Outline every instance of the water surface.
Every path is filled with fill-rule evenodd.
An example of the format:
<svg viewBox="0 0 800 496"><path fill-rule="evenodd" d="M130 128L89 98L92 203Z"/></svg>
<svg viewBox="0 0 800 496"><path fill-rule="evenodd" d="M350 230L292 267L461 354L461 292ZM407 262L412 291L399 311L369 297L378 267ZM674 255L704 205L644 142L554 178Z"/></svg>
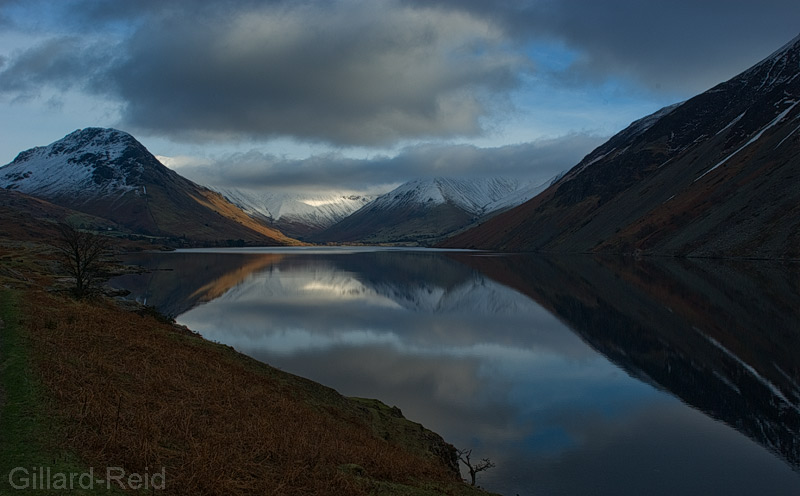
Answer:
<svg viewBox="0 0 800 496"><path fill-rule="evenodd" d="M400 408L405 416L437 432L459 448L473 448L474 458L490 458L497 467L478 475L479 485L502 494L665 494L800 494L800 309L800 273L796 265L674 261L655 262L581 257L555 258L481 253L339 248L335 249L194 250L134 256L131 261L157 270L142 276L127 276L114 282L205 336L279 368L333 387L346 396L373 397Z"/></svg>

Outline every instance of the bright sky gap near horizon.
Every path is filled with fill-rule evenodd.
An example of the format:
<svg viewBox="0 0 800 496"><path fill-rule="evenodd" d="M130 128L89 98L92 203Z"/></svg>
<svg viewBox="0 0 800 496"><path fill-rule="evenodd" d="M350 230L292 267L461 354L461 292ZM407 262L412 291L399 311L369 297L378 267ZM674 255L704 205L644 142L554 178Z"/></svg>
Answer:
<svg viewBox="0 0 800 496"><path fill-rule="evenodd" d="M115 127L131 133L168 165L200 183L296 189L365 191L423 176L512 176L544 179L575 164L581 157L632 121L705 90L751 66L797 35L800 3L788 1L639 1L531 0L486 2L475 0L271 1L235 0L223 3L207 0L117 2L112 0L0 0L0 164L7 164L22 150L51 143L79 127Z"/></svg>

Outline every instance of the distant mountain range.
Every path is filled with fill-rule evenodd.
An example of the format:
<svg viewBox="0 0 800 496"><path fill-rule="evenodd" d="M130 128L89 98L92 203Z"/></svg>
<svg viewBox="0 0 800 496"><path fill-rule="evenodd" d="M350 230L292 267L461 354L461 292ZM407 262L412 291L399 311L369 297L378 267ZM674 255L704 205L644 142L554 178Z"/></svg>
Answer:
<svg viewBox="0 0 800 496"><path fill-rule="evenodd" d="M446 242L441 246L513 251L631 253L685 256L722 256L768 258L800 258L800 102L800 36L747 71L683 103L666 108L636 122L590 153L561 179L532 200Z"/></svg>
<svg viewBox="0 0 800 496"><path fill-rule="evenodd" d="M249 215L266 222L290 236L300 239L304 239L335 224L361 208L376 198L375 196L354 194L349 192L333 192L305 194L301 193L277 191L266 191L241 188L210 186Z"/></svg>
<svg viewBox="0 0 800 496"><path fill-rule="evenodd" d="M377 198L346 218L309 238L314 241L381 243L429 243L473 224L477 221L527 201L546 188L552 180L539 184L514 179L496 178L461 179L437 177L425 179L412 180Z"/></svg>
<svg viewBox="0 0 800 496"><path fill-rule="evenodd" d="M533 197L546 186L513 179L471 179L435 178L410 181L378 197L341 192L303 194L285 191L262 191L243 188L205 187L188 180L166 167L130 134L112 129L88 128L78 130L47 146L34 148L20 153L14 161L0 169L0 189L4 195L17 194L15 204L21 209L36 203L19 201L20 196L29 195L69 210L97 217L90 222L83 218L81 224L143 235L174 245L242 244L275 245L299 244L295 238L320 242L341 242L424 243L439 239L480 219L519 204ZM59 221L76 215L60 212Z"/></svg>
<svg viewBox="0 0 800 496"><path fill-rule="evenodd" d="M548 186L553 179L543 184L507 178L488 178L466 179L437 177L417 179L404 183L387 193L378 196L358 195L346 192L330 192L323 194L313 194L210 186L250 215L266 222L290 236L306 241L322 243L430 243L472 225L478 220L503 211L529 200Z"/></svg>
<svg viewBox="0 0 800 496"><path fill-rule="evenodd" d="M20 153L14 161L0 169L0 189L31 195L68 209L110 220L114 229L155 237L162 242L182 242L190 244L218 244L225 241L265 245L290 245L298 242L252 218L215 192L189 181L163 165L140 143L129 134L114 129L88 128L78 130L47 146L34 148Z"/></svg>
<svg viewBox="0 0 800 496"><path fill-rule="evenodd" d="M0 190L33 196L62 207L110 221L111 227L182 244L230 244L289 245L304 241L323 243L403 243L524 252L621 253L711 257L800 258L800 36L747 71L683 103L672 105L637 121L594 150L568 172L542 184L503 178L470 179L434 178L413 180L377 197L337 193L309 195L224 188L215 191L189 181L163 165L129 134L111 129L90 128L76 131L54 143L22 152L12 163L0 168ZM42 214L41 205L16 198L3 200L5 207L26 205Z"/></svg>

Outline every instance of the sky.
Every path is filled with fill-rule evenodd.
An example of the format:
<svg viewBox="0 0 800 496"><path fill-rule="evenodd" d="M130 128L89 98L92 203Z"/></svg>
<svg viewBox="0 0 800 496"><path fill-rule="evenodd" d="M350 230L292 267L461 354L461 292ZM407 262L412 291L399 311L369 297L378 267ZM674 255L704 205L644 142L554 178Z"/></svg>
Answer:
<svg viewBox="0 0 800 496"><path fill-rule="evenodd" d="M0 0L0 164L10 163L21 150L50 143L81 127L112 127L131 133L169 167L205 185L306 190L378 191L416 177L437 176L482 177L503 175L542 181L576 164L584 155L635 120L666 106L689 98L728 79L762 59L800 33L800 2L783 0L490 0Z"/></svg>

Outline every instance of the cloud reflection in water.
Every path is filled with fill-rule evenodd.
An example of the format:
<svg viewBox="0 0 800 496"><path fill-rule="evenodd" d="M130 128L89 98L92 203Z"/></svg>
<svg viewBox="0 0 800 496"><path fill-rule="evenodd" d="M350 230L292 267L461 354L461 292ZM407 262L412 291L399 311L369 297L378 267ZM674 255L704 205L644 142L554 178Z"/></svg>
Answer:
<svg viewBox="0 0 800 496"><path fill-rule="evenodd" d="M529 297L447 257L423 252L365 252L328 255L323 252L247 263L255 270L212 290L217 297L180 315L177 320L204 335L281 369L321 382L348 396L374 397L401 408L407 417L437 431L456 446L473 448L480 457L490 457L498 466L478 478L487 488L509 494L681 494L707 490L746 494L767 485L773 494L793 494L800 482L790 467L744 436L676 399L640 369L622 368L599 353L557 317ZM605 297L634 301L629 294L594 295L579 288L575 292L576 309L597 307ZM581 329L595 340L614 335L608 322ZM615 349L618 356L641 351L641 346L635 350Z"/></svg>

